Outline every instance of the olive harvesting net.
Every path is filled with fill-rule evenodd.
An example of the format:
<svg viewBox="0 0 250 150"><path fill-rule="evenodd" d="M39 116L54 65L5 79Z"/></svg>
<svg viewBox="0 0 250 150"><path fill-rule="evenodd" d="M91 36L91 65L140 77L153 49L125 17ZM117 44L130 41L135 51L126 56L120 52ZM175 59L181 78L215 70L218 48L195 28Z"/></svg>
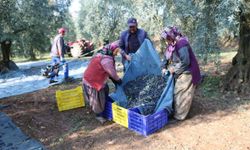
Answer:
<svg viewBox="0 0 250 150"><path fill-rule="evenodd" d="M143 75L145 76L140 76L135 79L136 80L130 81L124 86L124 91L127 97L127 108L141 107L142 108L144 113L142 114L146 115L152 113L156 106L157 102L161 96L162 93L167 83L167 79L162 77L163 76L149 75Z"/></svg>
<svg viewBox="0 0 250 150"><path fill-rule="evenodd" d="M162 110L165 109L171 110L172 106L173 94L173 83L172 77L166 76L162 77L161 68L161 63L160 58L151 41L146 38L143 43L136 53L132 54L131 55L132 60L124 64L125 68L125 72L122 81L122 85L118 85L115 91L109 95L115 102L119 106L130 109L131 108L136 108L140 114L145 115L153 114Z"/></svg>

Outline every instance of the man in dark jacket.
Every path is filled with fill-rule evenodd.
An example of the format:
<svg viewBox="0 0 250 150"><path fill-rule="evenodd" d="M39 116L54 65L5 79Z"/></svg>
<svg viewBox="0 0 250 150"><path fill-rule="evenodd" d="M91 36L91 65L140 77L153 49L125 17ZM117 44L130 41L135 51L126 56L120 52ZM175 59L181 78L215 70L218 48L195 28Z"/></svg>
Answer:
<svg viewBox="0 0 250 150"><path fill-rule="evenodd" d="M128 22L128 25L129 29L121 33L120 37L120 41L119 45L121 49L121 51L123 65L126 60L129 61L131 60L131 57L129 55L129 54L134 53L139 49L141 45L144 41L147 37L148 38L147 32L142 29L139 29L138 26L137 20L134 18L129 18L127 24Z"/></svg>

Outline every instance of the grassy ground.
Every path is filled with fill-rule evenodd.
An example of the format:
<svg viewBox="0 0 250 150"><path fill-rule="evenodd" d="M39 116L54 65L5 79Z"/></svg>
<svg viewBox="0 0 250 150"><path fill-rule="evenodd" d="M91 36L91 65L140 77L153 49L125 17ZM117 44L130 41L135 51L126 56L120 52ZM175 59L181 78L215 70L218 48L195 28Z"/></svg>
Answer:
<svg viewBox="0 0 250 150"><path fill-rule="evenodd" d="M28 58L21 56L23 57L19 56L17 56L10 59L12 60L16 63L25 62L30 61L30 58ZM42 55L38 56L36 60L31 60L34 61L49 60L51 59L50 54L51 53L43 53L45 54L40 54Z"/></svg>
<svg viewBox="0 0 250 150"><path fill-rule="evenodd" d="M220 88L221 74L215 74L209 70L205 73L209 75L199 87L196 92L190 113L186 121L170 124L158 132L148 137L144 137L137 134L110 121L104 125L99 124L94 118L94 115L89 107L87 107L61 112L57 110L55 95L55 91L74 88L82 84L80 80L70 84L64 84L39 91L27 94L7 98L0 100L1 104L10 104L9 108L2 110L8 114L21 129L30 136L39 140L49 149L62 150L77 150L86 149L101 150L106 149L110 150L123 149L141 149L150 150L155 149L159 150L174 149L180 150L185 149L221 149L229 150L234 149L241 150L250 149L250 95L237 95L231 92L225 93L221 93ZM224 66L222 69L226 70L230 64L230 60L233 54L222 54Z"/></svg>

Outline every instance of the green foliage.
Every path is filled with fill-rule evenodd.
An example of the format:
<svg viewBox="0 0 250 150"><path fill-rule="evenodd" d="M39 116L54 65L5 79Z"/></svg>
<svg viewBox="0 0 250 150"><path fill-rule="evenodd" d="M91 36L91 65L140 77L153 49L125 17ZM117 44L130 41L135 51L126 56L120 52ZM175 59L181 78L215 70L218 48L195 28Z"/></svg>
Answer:
<svg viewBox="0 0 250 150"><path fill-rule="evenodd" d="M105 38L109 38L111 41L117 39L122 30L127 29L126 22L129 17L137 17L140 27L144 28L149 34L152 40L158 43L160 33L164 26L176 25L176 26L180 27L184 34L187 35L192 45L194 50L203 63L213 62L217 65L220 64L219 58L220 50L219 39L228 36L234 36L238 34L238 27L239 23L238 14L238 8L244 0L237 1L233 0L180 0L176 1L156 0L148 1L150 0L126 0L122 1L106 0L94 0L90 1L84 0L81 3L81 8L77 25L78 31L80 32L80 36L93 40L99 43Z"/></svg>
<svg viewBox="0 0 250 150"><path fill-rule="evenodd" d="M68 8L70 4L70 0L1 0L0 3L0 42L6 40L4 39L9 39L13 41L12 51L12 55L25 56L35 60L36 55L39 51L39 53L49 51L50 40L56 33L58 28L64 25L70 25L70 17L68 17ZM64 23L66 18L69 22Z"/></svg>
<svg viewBox="0 0 250 150"><path fill-rule="evenodd" d="M164 26L177 25L189 39L195 52L205 64L209 62L215 62L216 65L220 64L219 57L220 52L219 39L228 36L237 36L239 31L239 18L240 6L241 11L248 12L249 10L246 0L180 0L176 1L164 0L100 0L83 0L79 1L81 6L78 18L74 21L68 12L68 8L72 0L0 0L0 42L8 38L14 40L13 50L13 54L22 55L29 57L38 52L44 52L49 50L50 41L56 33L56 29L62 26L66 27L69 31L65 41L74 41L78 38L85 38L92 41L97 45L102 43L104 39L108 38L111 41L117 40L122 31L127 29L127 19L131 17L137 18L139 23L139 27L144 28L149 34L150 38L158 44L160 38L159 36Z"/></svg>
<svg viewBox="0 0 250 150"><path fill-rule="evenodd" d="M65 38L64 38L66 42L73 41L75 41L77 38L77 34L75 28L75 24L73 20L71 15L68 13L67 13L65 17L64 22L62 26L67 28L67 32Z"/></svg>
<svg viewBox="0 0 250 150"><path fill-rule="evenodd" d="M202 88L203 94L205 97L218 97L219 91L217 90L221 89L219 87L221 79L221 77L213 76L208 76L210 77L206 77L203 82L202 84Z"/></svg>
<svg viewBox="0 0 250 150"><path fill-rule="evenodd" d="M101 43L104 39L108 38L111 41L117 40L119 36L121 29L125 27L126 24L123 22L131 15L129 15L132 10L128 9L130 8L124 6L131 6L132 3L128 0L124 2L125 1L106 0L98 1L100 0L96 0L90 1L84 0L82 1L81 2L81 9L79 13L78 22L78 30L80 35L78 35L82 38L90 39L96 43Z"/></svg>

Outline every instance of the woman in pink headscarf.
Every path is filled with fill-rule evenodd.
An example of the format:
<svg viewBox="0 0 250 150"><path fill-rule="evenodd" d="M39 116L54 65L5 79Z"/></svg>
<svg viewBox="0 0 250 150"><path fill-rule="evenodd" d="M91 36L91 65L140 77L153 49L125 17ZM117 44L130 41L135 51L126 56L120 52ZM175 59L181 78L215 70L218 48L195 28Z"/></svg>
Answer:
<svg viewBox="0 0 250 150"><path fill-rule="evenodd" d="M101 50L91 59L89 64L86 70L83 75L83 83L85 99L89 102L92 109L96 114L96 119L98 119L102 124L106 121L102 116L101 114L104 110L106 99L106 97L109 93L109 89L107 84L106 83L107 79L110 78L116 84L121 84L121 80L117 74L117 72L115 66L115 61L114 57L120 52L118 40L106 46Z"/></svg>

